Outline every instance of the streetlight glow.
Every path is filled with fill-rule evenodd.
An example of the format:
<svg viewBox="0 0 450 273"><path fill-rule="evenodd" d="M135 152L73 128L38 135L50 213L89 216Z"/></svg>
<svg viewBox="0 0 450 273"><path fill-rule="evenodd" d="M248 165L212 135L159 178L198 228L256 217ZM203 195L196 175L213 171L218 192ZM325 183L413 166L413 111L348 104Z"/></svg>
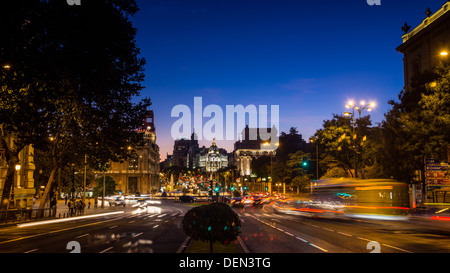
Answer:
<svg viewBox="0 0 450 273"><path fill-rule="evenodd" d="M442 56L448 56L448 52L447 51L443 51L439 54Z"/></svg>

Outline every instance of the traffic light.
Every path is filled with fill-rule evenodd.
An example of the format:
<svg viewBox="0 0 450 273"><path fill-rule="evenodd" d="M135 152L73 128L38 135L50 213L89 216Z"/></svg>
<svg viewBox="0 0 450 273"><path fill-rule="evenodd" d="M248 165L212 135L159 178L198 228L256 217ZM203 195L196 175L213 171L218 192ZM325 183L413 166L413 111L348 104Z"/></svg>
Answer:
<svg viewBox="0 0 450 273"><path fill-rule="evenodd" d="M302 163L302 167L304 168L308 167L308 158L307 157L303 157Z"/></svg>

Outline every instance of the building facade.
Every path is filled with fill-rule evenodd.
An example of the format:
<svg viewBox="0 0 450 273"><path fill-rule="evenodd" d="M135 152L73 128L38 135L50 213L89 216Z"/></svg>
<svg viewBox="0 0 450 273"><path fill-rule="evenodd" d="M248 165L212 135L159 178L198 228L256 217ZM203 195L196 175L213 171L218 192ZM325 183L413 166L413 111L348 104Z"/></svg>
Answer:
<svg viewBox="0 0 450 273"><path fill-rule="evenodd" d="M234 161L237 167L238 175L243 176L248 176L252 175L251 164L252 160L257 158L261 156L275 156L278 145L278 141L269 140L265 140L261 137L265 133L273 136L274 135L279 136L276 127L262 129L256 128L249 128L248 124L243 130L241 134L241 140L235 142L234 147Z"/></svg>
<svg viewBox="0 0 450 273"><path fill-rule="evenodd" d="M33 204L33 198L36 192L34 185L34 181L33 174L35 169L34 156L34 149L32 145L27 146L19 152L19 164L15 166L16 173L15 174L15 180L11 191L9 208L23 209L24 208L31 208ZM3 191L8 167L5 154L6 151L0 147L0 192ZM14 140L14 136L10 136L5 139L9 148L12 146Z"/></svg>
<svg viewBox="0 0 450 273"><path fill-rule="evenodd" d="M154 192L159 189L159 167L160 161L159 148L156 142L156 133L154 123L154 115L153 111L149 110L143 125L137 132L144 134L144 146L128 147L132 152L132 156L128 160L120 162L109 162L110 167L106 173L107 176L111 176L116 181L116 191L129 195L136 194L146 194Z"/></svg>
<svg viewBox="0 0 450 273"><path fill-rule="evenodd" d="M209 149L204 146L200 147L197 139L197 135L193 132L190 139L183 139L175 140L174 144L173 155L167 155L167 159L161 164L166 168L173 166L177 166L181 168L191 169L189 170L198 169L208 172L214 172L222 168L225 168L229 166L229 155L225 149L219 148L216 144L214 139Z"/></svg>
<svg viewBox="0 0 450 273"><path fill-rule="evenodd" d="M412 81L414 76L427 71L431 71L442 62L448 62L450 50L450 1L447 1L441 8L433 14L428 8L425 14L427 17L416 27L410 31L411 27L406 24L403 28L405 34L402 36L403 42L396 50L404 54L404 72L405 90L412 88Z"/></svg>

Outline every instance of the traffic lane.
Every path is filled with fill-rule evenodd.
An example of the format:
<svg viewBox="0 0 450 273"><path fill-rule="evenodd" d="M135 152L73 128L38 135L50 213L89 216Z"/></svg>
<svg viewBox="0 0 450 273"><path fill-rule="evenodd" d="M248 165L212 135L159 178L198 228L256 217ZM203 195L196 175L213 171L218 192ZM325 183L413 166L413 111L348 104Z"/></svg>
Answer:
<svg viewBox="0 0 450 273"><path fill-rule="evenodd" d="M114 221L121 217L112 217L108 218L102 217L101 218L85 220L80 220L67 222L42 225L23 228L17 227L7 233L2 233L2 238L0 242L0 252L17 253L31 251L30 247L35 247L32 249L38 249L37 246L42 244L54 247L62 244L57 240L53 242L53 238L59 238L65 234L80 232L80 230L90 227L96 227L102 229L101 225Z"/></svg>
<svg viewBox="0 0 450 273"><path fill-rule="evenodd" d="M305 217L299 216L285 215L285 218L306 224L316 228L335 232L368 242L373 241L379 242L384 252L432 252L450 252L449 231L445 225L436 225L431 228L428 221L426 226L420 225L419 221L392 221L370 220L347 219L337 218ZM266 213L272 211L265 206L263 209ZM331 236L324 233L322 236Z"/></svg>
<svg viewBox="0 0 450 273"><path fill-rule="evenodd" d="M135 208L129 209L127 214L109 219L92 219L72 221L68 222L23 228L15 228L15 232L10 231L8 236L4 238L0 244L0 252L67 252L66 244L72 240L83 240L90 239L96 242L107 241L105 234L109 235L111 239L128 238L123 234L128 234L130 238L134 238L141 237L141 244L147 244L143 231L138 229L144 228L146 232L161 225L160 223L165 224L167 220L162 221L162 217L169 216L181 215L183 211L178 208L168 207L164 207L161 214L154 215L155 221L148 221L152 214L132 214ZM186 236L176 236L173 238L166 238L161 236L162 251L172 252L167 249L176 249ZM89 244L84 244L85 251L96 252L96 247L89 251ZM174 224L177 229L181 228L181 219ZM165 247L172 242L179 245ZM109 229L115 229L113 234ZM180 234L179 229L174 234ZM177 240L182 240L179 244ZM100 243L98 248L102 248Z"/></svg>
<svg viewBox="0 0 450 273"><path fill-rule="evenodd" d="M269 219L265 219L260 215L255 215L242 211L238 212L242 220L241 237L248 249L253 253L320 253L335 252L342 253L349 252L345 249L331 244L314 236L311 236L296 229Z"/></svg>
<svg viewBox="0 0 450 273"><path fill-rule="evenodd" d="M179 217L162 214L156 215L151 219L134 215L128 215L110 222L104 225L85 227L81 229L74 228L68 232L62 232L51 236L39 237L34 237L29 240L24 239L19 241L20 247L15 249L14 252L68 253L73 249L68 247L69 242L74 242L78 243L80 252L87 253L95 253L114 252L119 253L142 252L175 252L186 236L180 236L180 222ZM167 233L172 234L170 238L166 238Z"/></svg>
<svg viewBox="0 0 450 273"><path fill-rule="evenodd" d="M321 248L333 253L344 253L348 252L359 253L367 253L374 249L371 247L373 241L378 242L374 239L370 239L359 234L367 234L358 229L350 231L352 225L342 228L341 225L347 220L339 219L328 220L332 223L338 222L340 223L333 226L319 218L316 220L304 217L282 214L270 214L268 210L256 207L252 208L247 207L243 209L247 214L251 213L256 219L264 223L268 223L275 228L279 228L283 230L287 230L289 234L293 234L308 241ZM400 248L386 244L384 252L410 252Z"/></svg>
<svg viewBox="0 0 450 273"><path fill-rule="evenodd" d="M99 232L93 232L86 236L80 239L80 243L83 247L83 252L90 253L144 253L175 253L178 248L183 242L186 237L182 231L181 224L181 217L177 215L159 214L161 215L139 216L135 216L127 219L110 227L106 230Z"/></svg>
<svg viewBox="0 0 450 273"><path fill-rule="evenodd" d="M286 216L287 219L310 226L317 229L339 234L346 235L351 238L355 238L359 240L366 241L366 243L374 241L380 243L381 251L385 253L393 252L406 253L435 253L450 252L450 232L446 230L421 226L417 222L403 221L375 221L353 220L319 218L293 217ZM321 238L327 240L334 235L326 233L321 233Z"/></svg>

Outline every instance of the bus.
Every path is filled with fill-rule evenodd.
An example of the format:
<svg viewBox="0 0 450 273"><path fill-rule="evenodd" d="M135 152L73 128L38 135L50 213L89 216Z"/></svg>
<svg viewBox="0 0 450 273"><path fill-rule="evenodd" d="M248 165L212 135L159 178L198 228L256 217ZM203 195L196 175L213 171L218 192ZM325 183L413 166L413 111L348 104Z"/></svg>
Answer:
<svg viewBox="0 0 450 273"><path fill-rule="evenodd" d="M401 220L406 219L409 212L409 187L407 183L400 182L390 179L365 179L341 178L339 179L328 179L318 180L311 182L310 191L310 197L308 201L295 201L289 200L284 203L280 202L274 205L275 211L284 213L333 217L348 217L365 218L387 220Z"/></svg>

